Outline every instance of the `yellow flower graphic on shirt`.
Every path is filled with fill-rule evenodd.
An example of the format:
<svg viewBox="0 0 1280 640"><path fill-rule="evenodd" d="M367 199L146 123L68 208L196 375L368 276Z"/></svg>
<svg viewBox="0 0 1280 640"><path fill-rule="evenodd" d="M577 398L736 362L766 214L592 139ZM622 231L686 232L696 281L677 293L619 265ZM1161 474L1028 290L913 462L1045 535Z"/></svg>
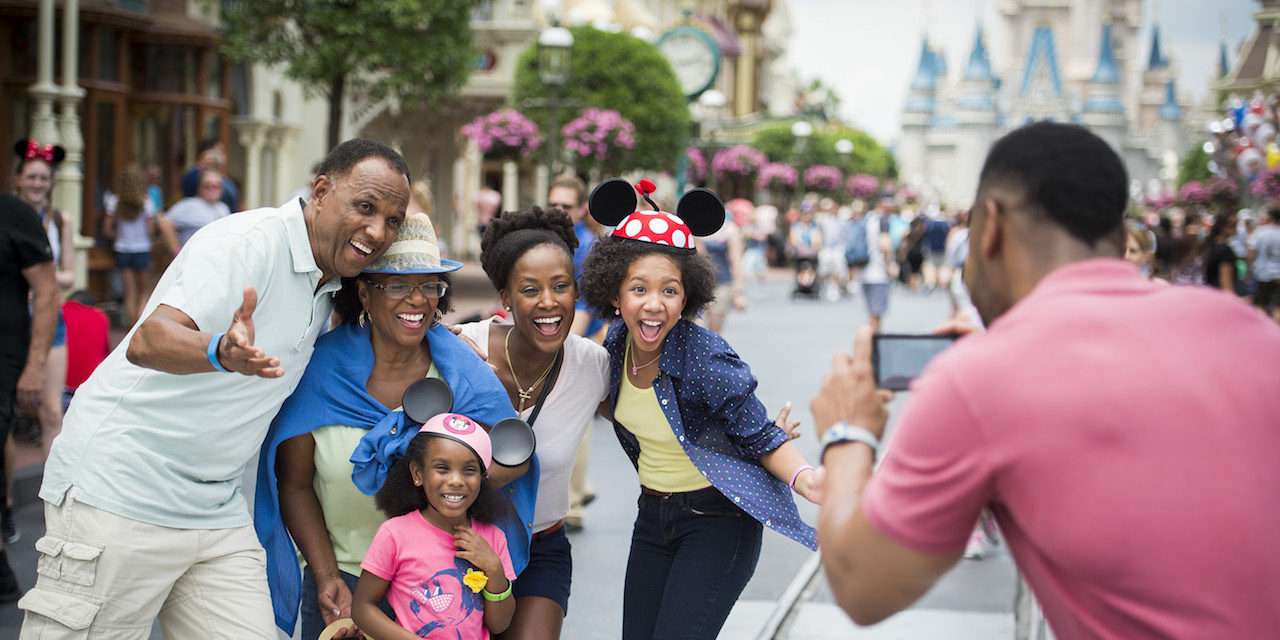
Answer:
<svg viewBox="0 0 1280 640"><path fill-rule="evenodd" d="M484 572L468 568L463 580L464 584L468 587L475 593L479 593L487 584L488 580L487 576Z"/></svg>

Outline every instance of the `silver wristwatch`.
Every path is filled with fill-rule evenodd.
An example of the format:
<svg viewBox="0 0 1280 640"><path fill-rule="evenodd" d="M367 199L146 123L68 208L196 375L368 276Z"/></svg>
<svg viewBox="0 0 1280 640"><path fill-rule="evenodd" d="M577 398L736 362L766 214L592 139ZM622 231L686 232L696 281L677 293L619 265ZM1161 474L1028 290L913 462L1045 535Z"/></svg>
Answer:
<svg viewBox="0 0 1280 640"><path fill-rule="evenodd" d="M877 437L869 430L863 427L851 425L842 421L836 423L826 431L821 440L821 447L820 462L827 450L835 445L851 442L861 442L871 448L874 460L878 452L880 443Z"/></svg>

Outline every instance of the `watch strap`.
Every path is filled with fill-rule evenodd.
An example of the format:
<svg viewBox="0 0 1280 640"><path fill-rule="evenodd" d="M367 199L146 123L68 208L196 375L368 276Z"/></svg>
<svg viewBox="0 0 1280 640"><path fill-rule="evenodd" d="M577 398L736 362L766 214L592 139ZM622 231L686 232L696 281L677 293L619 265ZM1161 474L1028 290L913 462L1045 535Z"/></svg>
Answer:
<svg viewBox="0 0 1280 640"><path fill-rule="evenodd" d="M867 428L846 423L842 421L837 423L827 430L822 438L820 460L825 457L825 453L830 447L841 444L853 442L859 442L865 444L872 450L873 461L879 452L880 440Z"/></svg>

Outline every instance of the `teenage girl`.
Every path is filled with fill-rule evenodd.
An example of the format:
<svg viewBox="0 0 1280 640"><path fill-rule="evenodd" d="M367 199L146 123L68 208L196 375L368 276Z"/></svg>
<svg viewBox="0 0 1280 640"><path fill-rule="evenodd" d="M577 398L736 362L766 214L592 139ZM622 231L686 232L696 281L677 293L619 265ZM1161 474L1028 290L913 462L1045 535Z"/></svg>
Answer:
<svg viewBox="0 0 1280 640"><path fill-rule="evenodd" d="M366 554L352 604L353 621L365 633L380 640L428 638L438 629L441 637L486 639L507 629L516 610L511 588L515 577L504 534L493 522L504 505L500 494L485 481L493 455L488 433L468 417L447 413L429 419L409 445L406 455L394 464L375 499L389 519L381 525ZM393 622L378 606L385 597L397 617Z"/></svg>

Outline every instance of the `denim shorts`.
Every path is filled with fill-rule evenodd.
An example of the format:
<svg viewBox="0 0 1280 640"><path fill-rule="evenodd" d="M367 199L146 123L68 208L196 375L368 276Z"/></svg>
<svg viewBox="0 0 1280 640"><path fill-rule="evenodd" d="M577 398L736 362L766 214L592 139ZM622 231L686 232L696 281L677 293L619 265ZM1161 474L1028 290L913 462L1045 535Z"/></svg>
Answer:
<svg viewBox="0 0 1280 640"><path fill-rule="evenodd" d="M138 271L144 271L148 270L150 266L151 256L150 252L115 252L117 268Z"/></svg>
<svg viewBox="0 0 1280 640"><path fill-rule="evenodd" d="M863 283L862 288L867 309L869 315L875 316L879 317L885 315L888 307L890 291L890 285L887 283Z"/></svg>
<svg viewBox="0 0 1280 640"><path fill-rule="evenodd" d="M535 596L549 599L558 603L567 616L572 576L572 567L571 544L563 526L544 534L534 534L531 544L528 564L513 585L514 595L518 598Z"/></svg>

